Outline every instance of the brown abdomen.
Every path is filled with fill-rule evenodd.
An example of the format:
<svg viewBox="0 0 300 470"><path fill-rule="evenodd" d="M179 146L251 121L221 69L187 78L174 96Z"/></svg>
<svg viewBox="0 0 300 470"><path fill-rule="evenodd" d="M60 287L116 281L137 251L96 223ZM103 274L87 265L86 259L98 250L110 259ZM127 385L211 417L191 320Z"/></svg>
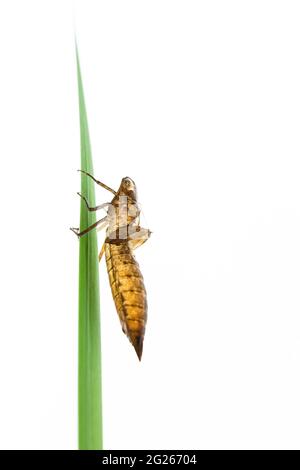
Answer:
<svg viewBox="0 0 300 470"><path fill-rule="evenodd" d="M146 292L141 272L138 264L127 243L118 244L105 243L105 251L108 274L113 297L123 330L133 345L140 360L141 359L143 347L143 342L147 317L147 303Z"/></svg>

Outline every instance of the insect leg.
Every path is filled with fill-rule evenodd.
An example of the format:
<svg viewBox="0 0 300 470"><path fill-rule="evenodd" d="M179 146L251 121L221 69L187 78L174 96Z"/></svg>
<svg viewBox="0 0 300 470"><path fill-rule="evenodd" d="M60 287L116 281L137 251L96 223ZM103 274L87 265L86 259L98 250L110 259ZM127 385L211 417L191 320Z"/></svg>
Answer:
<svg viewBox="0 0 300 470"><path fill-rule="evenodd" d="M106 221L106 217L103 218L97 221L93 224L82 231L80 233L78 228L71 228L70 230L74 232L78 237L80 237L84 235L92 230L101 224L105 221Z"/></svg>
<svg viewBox="0 0 300 470"><path fill-rule="evenodd" d="M101 250L98 257L99 262L100 262L104 253L105 249L105 241L102 246Z"/></svg>
<svg viewBox="0 0 300 470"><path fill-rule="evenodd" d="M134 250L143 244L149 239L151 235L151 231L148 229L146 229L138 226L137 225L136 230L132 235L131 233L128 243L132 251L133 250Z"/></svg>
<svg viewBox="0 0 300 470"><path fill-rule="evenodd" d="M104 188L111 192L115 195L118 193L103 183L96 179L91 174L87 172L82 170L77 170L83 173L93 179L94 182Z"/></svg>
<svg viewBox="0 0 300 470"><path fill-rule="evenodd" d="M77 194L85 201L87 208L90 211L96 211L104 208L110 204L111 203L104 203L98 206L92 207L90 207L87 200L85 196L81 195L82 194L78 192Z"/></svg>

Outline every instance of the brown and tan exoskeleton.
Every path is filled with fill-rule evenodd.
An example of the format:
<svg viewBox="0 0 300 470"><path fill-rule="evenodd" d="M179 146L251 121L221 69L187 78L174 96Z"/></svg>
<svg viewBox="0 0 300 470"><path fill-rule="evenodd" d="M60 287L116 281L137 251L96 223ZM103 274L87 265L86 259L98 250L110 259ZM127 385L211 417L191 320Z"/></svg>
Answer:
<svg viewBox="0 0 300 470"><path fill-rule="evenodd" d="M116 308L123 330L133 345L139 359L141 360L147 315L147 297L142 274L133 252L137 248L150 238L150 230L140 227L140 210L138 206L136 185L132 179L128 177L123 178L117 192L97 180L90 173L82 172L93 179L95 183L103 187L114 194L112 201L95 207L90 207L86 198L78 193L84 200L89 211L95 211L107 208L107 215L82 231L74 228L71 229L79 238L95 228L101 229L106 227L106 237L99 255L99 261L105 252L107 267L111 289Z"/></svg>

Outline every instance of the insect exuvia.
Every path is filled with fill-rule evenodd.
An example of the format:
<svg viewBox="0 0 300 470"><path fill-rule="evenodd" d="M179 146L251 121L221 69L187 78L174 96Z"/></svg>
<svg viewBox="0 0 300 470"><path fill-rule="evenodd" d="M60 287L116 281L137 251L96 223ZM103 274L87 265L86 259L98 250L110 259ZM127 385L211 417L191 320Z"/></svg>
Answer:
<svg viewBox="0 0 300 470"><path fill-rule="evenodd" d="M147 297L142 274L133 252L139 246L149 239L151 233L150 230L140 227L140 210L138 206L136 185L132 179L128 177L123 178L117 192L96 179L89 173L81 171L87 176L93 179L95 183L101 186L114 194L112 201L95 207L90 207L86 198L78 193L85 202L88 211L95 211L107 208L107 215L82 231L75 228L70 229L80 238L95 228L101 229L106 227L106 237L99 255L99 262L105 252L107 268L111 290L116 308L121 324L123 332L127 335L135 350L140 361L141 360L147 315Z"/></svg>

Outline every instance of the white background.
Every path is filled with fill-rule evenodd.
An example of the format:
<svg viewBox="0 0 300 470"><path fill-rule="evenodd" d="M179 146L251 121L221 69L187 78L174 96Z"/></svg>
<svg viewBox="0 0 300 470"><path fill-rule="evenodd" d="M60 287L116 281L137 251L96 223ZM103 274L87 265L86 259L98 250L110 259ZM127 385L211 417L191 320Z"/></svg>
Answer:
<svg viewBox="0 0 300 470"><path fill-rule="evenodd" d="M149 315L142 363L138 362L132 347L121 330L108 285L105 263L100 266L103 367L104 440L105 449L181 449L300 448L300 392L299 365L300 342L300 188L299 179L300 129L299 1L195 1L157 0L115 1L9 0L0 2L0 104L1 200L0 391L0 448L5 449L64 449L77 447L77 307L78 241L68 228L78 225L79 203L76 193L79 189L79 134L73 26L76 22L96 176L115 189L123 176L131 176L136 182L147 226L154 232L152 238L136 252L148 289ZM105 202L110 194L97 188L97 203Z"/></svg>

